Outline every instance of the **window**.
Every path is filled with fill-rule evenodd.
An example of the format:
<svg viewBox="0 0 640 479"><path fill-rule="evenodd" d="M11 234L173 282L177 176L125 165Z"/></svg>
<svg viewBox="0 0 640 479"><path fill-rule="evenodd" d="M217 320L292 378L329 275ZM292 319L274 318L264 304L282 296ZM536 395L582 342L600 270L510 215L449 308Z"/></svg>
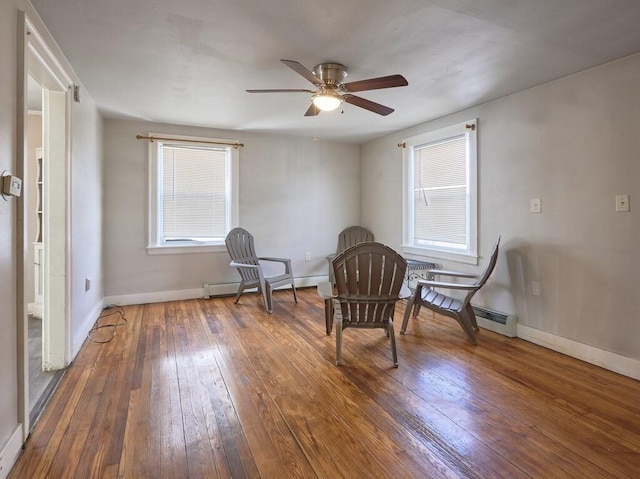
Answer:
<svg viewBox="0 0 640 479"><path fill-rule="evenodd" d="M212 144L206 142L236 143L231 141L155 134L148 134L155 137L172 138L150 142L149 189L149 241L148 250L150 254L160 254L183 252L226 250L223 243L226 235L237 222L237 147Z"/></svg>
<svg viewBox="0 0 640 479"><path fill-rule="evenodd" d="M477 229L476 225L477 209L476 152L476 120L472 120L404 140L404 252L477 264Z"/></svg>

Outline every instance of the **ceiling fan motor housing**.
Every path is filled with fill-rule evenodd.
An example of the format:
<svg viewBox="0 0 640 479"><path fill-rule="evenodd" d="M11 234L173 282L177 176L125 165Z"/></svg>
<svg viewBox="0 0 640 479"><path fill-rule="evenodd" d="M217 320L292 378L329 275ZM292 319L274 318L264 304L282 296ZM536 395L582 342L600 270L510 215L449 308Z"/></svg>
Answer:
<svg viewBox="0 0 640 479"><path fill-rule="evenodd" d="M344 65L335 63L323 63L315 66L313 72L323 83L325 85L329 86L329 85L333 86L340 85L344 81L347 76L347 69Z"/></svg>

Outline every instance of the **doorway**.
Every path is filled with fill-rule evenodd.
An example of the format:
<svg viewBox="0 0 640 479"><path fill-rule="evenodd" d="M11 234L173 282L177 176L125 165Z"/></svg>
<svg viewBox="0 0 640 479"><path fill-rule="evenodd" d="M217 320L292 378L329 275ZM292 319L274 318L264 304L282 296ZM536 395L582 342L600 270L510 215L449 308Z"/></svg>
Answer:
<svg viewBox="0 0 640 479"><path fill-rule="evenodd" d="M43 347L46 342L44 331L43 301L45 284L43 271L44 247L44 190L48 183L44 175L43 137L47 134L43 120L43 100L44 90L32 76L28 74L27 87L27 125L26 129L27 149L25 156L24 188L26 212L25 223L27 250L27 260L25 270L25 294L28 304L28 338L27 342L28 358L28 387L30 424L34 424L62 375L62 370L52 371L46 369L43 359Z"/></svg>
<svg viewBox="0 0 640 479"><path fill-rule="evenodd" d="M70 80L56 57L28 16L21 12L19 24L21 44L19 60L19 74L23 78L18 87L18 101L19 127L18 155L23 159L18 172L27 182L19 213L18 243L22 248L23 261L19 262L18 313L20 351L19 372L21 395L19 413L25 441L37 416L67 365L69 317L68 307L69 275L67 248L70 236L68 225L68 208L70 141ZM35 163L30 163L29 126L35 131L34 121L29 122L30 97L36 95L39 89L41 100L41 145L39 150L33 152ZM38 371L44 374L41 380L47 382L44 387L37 381ZM40 343L32 339L39 332ZM31 321L36 316L40 316L39 323ZM29 364L40 363L30 371ZM38 286L40 294L35 293Z"/></svg>

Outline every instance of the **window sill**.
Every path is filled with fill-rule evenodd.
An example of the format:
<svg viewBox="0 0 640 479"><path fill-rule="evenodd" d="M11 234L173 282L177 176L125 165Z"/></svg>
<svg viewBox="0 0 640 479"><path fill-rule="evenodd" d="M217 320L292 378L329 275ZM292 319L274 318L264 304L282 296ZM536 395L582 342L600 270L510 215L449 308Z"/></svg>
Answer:
<svg viewBox="0 0 640 479"><path fill-rule="evenodd" d="M431 249L407 245L403 245L402 248L403 253L426 258L435 258L455 262L474 265L478 265L478 256L475 254L467 254Z"/></svg>
<svg viewBox="0 0 640 479"><path fill-rule="evenodd" d="M147 255L158 255L181 254L226 252L227 250L225 244L203 244L199 245L189 244L176 244L172 245L155 245L147 247Z"/></svg>

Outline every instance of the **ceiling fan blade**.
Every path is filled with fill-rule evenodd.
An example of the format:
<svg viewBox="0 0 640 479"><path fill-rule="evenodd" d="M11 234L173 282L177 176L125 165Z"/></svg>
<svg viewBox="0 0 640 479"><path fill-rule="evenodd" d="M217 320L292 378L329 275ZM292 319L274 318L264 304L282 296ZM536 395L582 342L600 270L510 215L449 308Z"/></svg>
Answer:
<svg viewBox="0 0 640 479"><path fill-rule="evenodd" d="M311 104L307 111L306 111L304 116L316 116L320 113L320 109L313 103L311 103Z"/></svg>
<svg viewBox="0 0 640 479"><path fill-rule="evenodd" d="M343 95L342 97L345 102L349 103L362 108L384 116L388 115L394 111L394 109L388 107L374 102L357 96L351 95Z"/></svg>
<svg viewBox="0 0 640 479"><path fill-rule="evenodd" d="M299 62L291 60L281 59L280 61L293 70L315 85L321 85L323 82L316 75L301 64Z"/></svg>
<svg viewBox="0 0 640 479"><path fill-rule="evenodd" d="M401 75L397 74L388 76L363 80L354 82L344 83L341 86L345 91L352 92L380 89L404 86L408 85L407 80Z"/></svg>
<svg viewBox="0 0 640 479"><path fill-rule="evenodd" d="M245 91L251 93L273 93L294 92L298 92L313 93L313 91L305 89L249 89Z"/></svg>

